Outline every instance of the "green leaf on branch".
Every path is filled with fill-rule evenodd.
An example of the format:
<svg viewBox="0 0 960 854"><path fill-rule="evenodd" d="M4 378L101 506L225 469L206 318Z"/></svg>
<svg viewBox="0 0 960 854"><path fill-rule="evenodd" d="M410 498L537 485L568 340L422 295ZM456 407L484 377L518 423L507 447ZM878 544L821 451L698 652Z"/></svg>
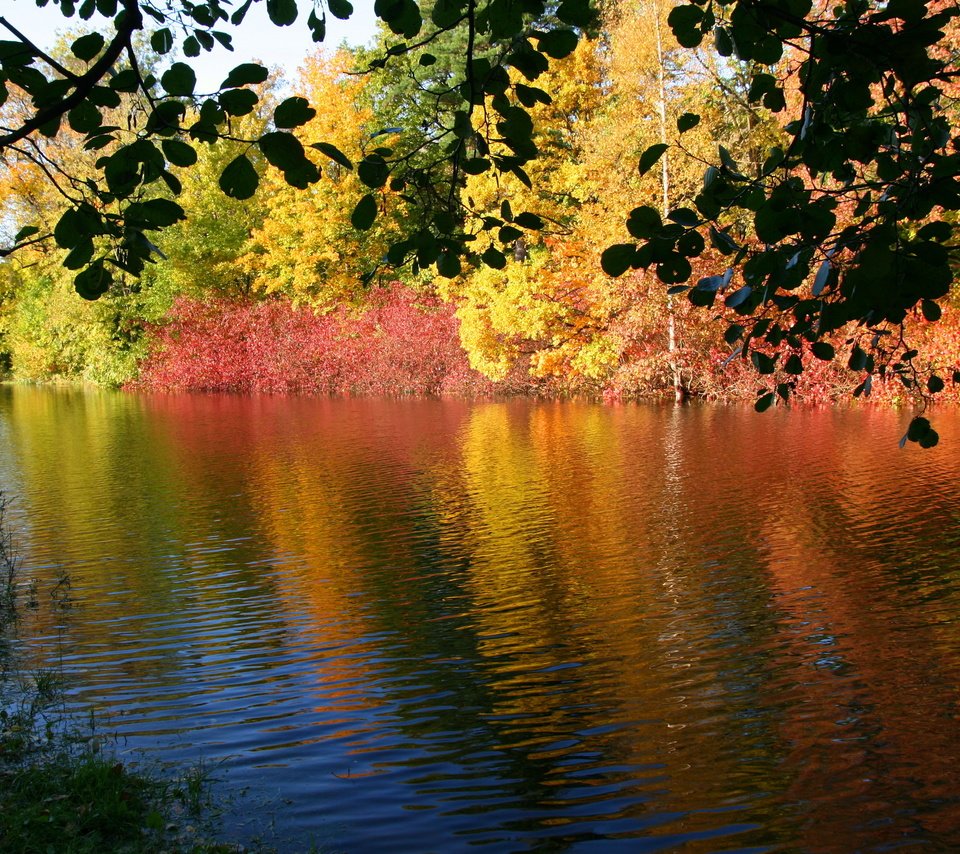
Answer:
<svg viewBox="0 0 960 854"><path fill-rule="evenodd" d="M167 28L162 28L152 34L150 40L151 46L155 52L161 55L165 55L173 49L174 43L172 32Z"/></svg>
<svg viewBox="0 0 960 854"><path fill-rule="evenodd" d="M71 46L71 51L80 61L88 62L96 57L101 51L105 44L105 39L100 33L91 33L75 40Z"/></svg>
<svg viewBox="0 0 960 854"><path fill-rule="evenodd" d="M18 244L30 237L41 232L38 226L26 226L17 232L14 238L14 244Z"/></svg>
<svg viewBox="0 0 960 854"><path fill-rule="evenodd" d="M185 218L185 211L179 204L167 199L159 198L146 201L140 205L139 211L143 219L153 228L161 228L169 226Z"/></svg>
<svg viewBox="0 0 960 854"><path fill-rule="evenodd" d="M249 89L243 88L232 88L222 92L218 95L217 100L225 113L234 116L241 116L246 115L253 111L259 99L256 93Z"/></svg>
<svg viewBox="0 0 960 854"><path fill-rule="evenodd" d="M695 127L700 123L701 119L700 115L688 112L686 112L678 117L677 124L678 132L682 134Z"/></svg>
<svg viewBox="0 0 960 854"><path fill-rule="evenodd" d="M816 358L822 361L832 361L835 357L835 349L831 344L821 341L817 341L812 344L811 351Z"/></svg>
<svg viewBox="0 0 960 854"><path fill-rule="evenodd" d="M274 112L274 125L279 128L290 129L304 125L316 115L316 111L310 106L308 101L302 97L295 96L287 99L279 104Z"/></svg>
<svg viewBox="0 0 960 854"><path fill-rule="evenodd" d="M259 84L264 82L268 79L269 73L265 67L256 63L244 63L237 66L230 71L219 88L235 88L247 85Z"/></svg>
<svg viewBox="0 0 960 854"><path fill-rule="evenodd" d="M196 151L188 144L180 140L171 139L161 140L161 148L167 160L175 166L184 167L188 167L194 165L197 161L198 157Z"/></svg>
<svg viewBox="0 0 960 854"><path fill-rule="evenodd" d="M390 174L389 166L381 155L368 155L358 164L357 173L360 180L364 185L373 189L377 189L383 186L386 182Z"/></svg>
<svg viewBox="0 0 960 854"><path fill-rule="evenodd" d="M543 34L536 35L539 50L554 59L563 59L575 50L578 42L577 33L571 29L556 29Z"/></svg>
<svg viewBox="0 0 960 854"><path fill-rule="evenodd" d="M936 322L942 317L942 310L938 303L932 300L925 299L921 301L921 311L925 319L930 322Z"/></svg>
<svg viewBox="0 0 960 854"><path fill-rule="evenodd" d="M507 263L505 255L493 246L489 246L481 255L481 259L487 266L497 270L504 269Z"/></svg>
<svg viewBox="0 0 960 854"><path fill-rule="evenodd" d="M695 5L684 3L673 8L668 16L668 22L681 46L689 48L697 47L703 38L700 26L705 16L704 10Z"/></svg>
<svg viewBox="0 0 960 854"><path fill-rule="evenodd" d="M774 404L776 397L775 393L771 392L766 392L757 399L754 405L754 409L758 412L763 412L770 408Z"/></svg>
<svg viewBox="0 0 960 854"><path fill-rule="evenodd" d="M448 251L442 251L437 260L437 268L440 275L446 278L451 279L459 275L461 271L461 264L459 258L455 253Z"/></svg>
<svg viewBox="0 0 960 854"><path fill-rule="evenodd" d="M91 301L95 300L108 291L113 281L112 275L101 259L93 263L85 269L74 279L75 291L83 298Z"/></svg>
<svg viewBox="0 0 960 854"><path fill-rule="evenodd" d="M328 0L328 8L333 16L341 20L348 20L354 11L353 6L348 0Z"/></svg>
<svg viewBox="0 0 960 854"><path fill-rule="evenodd" d="M658 235L663 226L659 212L651 206L642 206L632 210L626 223L630 235L638 239L648 239Z"/></svg>
<svg viewBox="0 0 960 854"><path fill-rule="evenodd" d="M288 26L292 24L296 21L298 14L296 0L266 0L267 9L268 15L272 23L277 26Z"/></svg>
<svg viewBox="0 0 960 854"><path fill-rule="evenodd" d="M539 230L543 228L544 223L540 217L530 212L521 212L515 216L514 221L520 227L531 230Z"/></svg>
<svg viewBox="0 0 960 854"><path fill-rule="evenodd" d="M259 177L253 165L245 154L241 154L228 164L221 175L219 185L222 191L228 196L240 200L248 199L254 195L259 182Z"/></svg>
<svg viewBox="0 0 960 854"><path fill-rule="evenodd" d="M431 13L431 17L434 24L440 28L445 28L450 27L458 22L463 14L465 4L460 0L436 0Z"/></svg>
<svg viewBox="0 0 960 854"><path fill-rule="evenodd" d="M636 256L636 246L632 244L616 244L605 249L601 256L601 267L607 275L615 278L620 276L631 267Z"/></svg>
<svg viewBox="0 0 960 854"><path fill-rule="evenodd" d="M167 93L173 96L180 96L184 97L193 95L196 83L196 75L193 69L184 63L178 62L172 65L170 69L161 76L161 83Z"/></svg>
<svg viewBox="0 0 960 854"><path fill-rule="evenodd" d="M320 151L338 164L349 170L353 170L353 164L348 157L341 152L336 146L326 142L312 143L310 147Z"/></svg>
<svg viewBox="0 0 960 854"><path fill-rule="evenodd" d="M638 165L638 170L640 175L646 174L660 159L669 147L666 143L657 143L647 148L640 157Z"/></svg>
<svg viewBox="0 0 960 854"><path fill-rule="evenodd" d="M377 205L375 197L371 194L365 194L358 203L351 214L351 222L355 229L363 231L367 230L372 227L377 215Z"/></svg>

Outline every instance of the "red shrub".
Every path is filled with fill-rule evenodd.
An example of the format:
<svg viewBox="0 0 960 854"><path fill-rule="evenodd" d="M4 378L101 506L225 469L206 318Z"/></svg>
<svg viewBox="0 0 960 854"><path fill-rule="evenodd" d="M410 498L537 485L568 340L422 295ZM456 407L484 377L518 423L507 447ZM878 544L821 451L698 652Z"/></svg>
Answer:
<svg viewBox="0 0 960 854"><path fill-rule="evenodd" d="M203 302L181 298L173 307L166 325L156 328L151 354L141 366L140 378L134 385L142 388L217 391L249 391L273 393L448 394L479 395L492 393L493 385L470 367L459 342L457 321L451 307L396 284L372 292L366 310L357 315L342 309L323 316L282 301L243 303L225 301Z"/></svg>

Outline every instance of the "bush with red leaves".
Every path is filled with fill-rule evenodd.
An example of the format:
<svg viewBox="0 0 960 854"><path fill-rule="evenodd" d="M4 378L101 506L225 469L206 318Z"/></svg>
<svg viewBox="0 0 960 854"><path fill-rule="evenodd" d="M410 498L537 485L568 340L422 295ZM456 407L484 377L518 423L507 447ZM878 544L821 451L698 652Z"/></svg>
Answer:
<svg viewBox="0 0 960 854"><path fill-rule="evenodd" d="M143 364L135 387L151 389L315 394L332 393L403 395L455 394L475 397L493 393L493 384L471 368L458 338L458 323L451 306L396 284L371 292L366 309L359 314L343 309L320 315L283 301L248 302L177 300L165 325L156 327L150 354Z"/></svg>

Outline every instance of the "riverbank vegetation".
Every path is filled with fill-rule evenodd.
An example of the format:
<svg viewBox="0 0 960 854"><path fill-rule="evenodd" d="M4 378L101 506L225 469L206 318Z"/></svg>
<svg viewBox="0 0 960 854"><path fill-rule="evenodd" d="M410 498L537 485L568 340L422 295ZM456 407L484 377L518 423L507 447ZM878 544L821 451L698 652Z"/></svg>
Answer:
<svg viewBox="0 0 960 854"><path fill-rule="evenodd" d="M553 47L549 66L532 71L516 56L503 80L525 109L511 112L489 88L468 115L452 98L451 71L465 51L463 30L443 30L427 44L398 51L389 63L377 61L395 45L397 29L383 24L377 45L365 50L317 52L292 80L249 78L257 98L237 86L218 102L230 120L229 134L163 140L166 191L150 186L143 205L175 195L186 219L153 210L164 226L139 277L116 269L111 287L94 301L78 300L73 277L89 259L66 239L23 246L0 266L0 358L11 376L30 381L61 379L153 389L442 394L590 394L610 400L661 395L750 400L762 409L779 397L821 402L853 394L897 403L920 393L958 399L960 309L955 287L947 285L889 312L883 322L819 316L818 298L831 294L844 306L852 299L838 278L846 237L813 252L826 235L854 235L874 203L869 174L825 177L826 151L778 177L769 206L713 196L771 175L770 151L788 152L804 135L790 120L804 109L803 50L784 35L784 48L766 56L730 45L727 29L704 41L689 38L682 24L699 6L611 0L570 50ZM105 137L92 139L81 117L35 151L8 152L0 179L0 199L10 220L35 223L40 234L60 232L75 189L97 178ZM929 271L922 256L949 244L953 215L944 197L919 216L904 210L901 244L920 253L910 275L920 282ZM413 188L377 166L390 160L446 177L472 230L418 196L443 184ZM863 104L851 81L847 110L863 112L862 160L888 181L895 168L870 148L894 102L890 93ZM301 182L269 151L241 142L275 127L289 127L320 180ZM442 126L461 139L489 140L469 158L439 159L430 135ZM136 122L143 105L134 93L98 107L108 125ZM475 263L462 263L452 244L410 236L468 232ZM960 121L953 76L936 94L953 134ZM891 258L850 249L867 275L882 278ZM937 49L955 57L958 46L956 20L946 16ZM470 49L486 69L498 50L481 32ZM261 189L253 197L230 181L251 165ZM162 59L145 40L137 43L140 68L160 67ZM624 221L631 236L664 254L648 258L624 240ZM10 97L6 114L29 116L29 101ZM722 229L704 228L711 206L724 208ZM774 257L769 247L789 240L810 243ZM79 63L76 41L60 50L63 64ZM489 168L497 157L524 160L507 170ZM532 119L526 148L513 131ZM185 125L206 120L187 104ZM736 264L746 264L743 282L732 281ZM850 203L858 180L861 203Z"/></svg>

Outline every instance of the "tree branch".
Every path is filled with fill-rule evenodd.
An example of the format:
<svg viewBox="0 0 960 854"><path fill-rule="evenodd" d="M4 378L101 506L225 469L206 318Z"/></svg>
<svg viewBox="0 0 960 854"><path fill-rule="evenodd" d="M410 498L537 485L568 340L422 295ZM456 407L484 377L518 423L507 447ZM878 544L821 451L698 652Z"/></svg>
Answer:
<svg viewBox="0 0 960 854"><path fill-rule="evenodd" d="M65 78L74 80L78 79L77 75L67 69L51 57L42 51L4 17L0 16L0 24L10 31L15 37L51 67Z"/></svg>
<svg viewBox="0 0 960 854"><path fill-rule="evenodd" d="M143 24L142 14L137 0L123 0L124 14L114 37L103 54L89 70L79 77L74 77L76 84L72 92L58 102L40 110L18 129L0 137L0 150L20 141L53 120L61 117L75 107L85 101L91 91L116 63L124 49L129 44L132 33L141 28Z"/></svg>

